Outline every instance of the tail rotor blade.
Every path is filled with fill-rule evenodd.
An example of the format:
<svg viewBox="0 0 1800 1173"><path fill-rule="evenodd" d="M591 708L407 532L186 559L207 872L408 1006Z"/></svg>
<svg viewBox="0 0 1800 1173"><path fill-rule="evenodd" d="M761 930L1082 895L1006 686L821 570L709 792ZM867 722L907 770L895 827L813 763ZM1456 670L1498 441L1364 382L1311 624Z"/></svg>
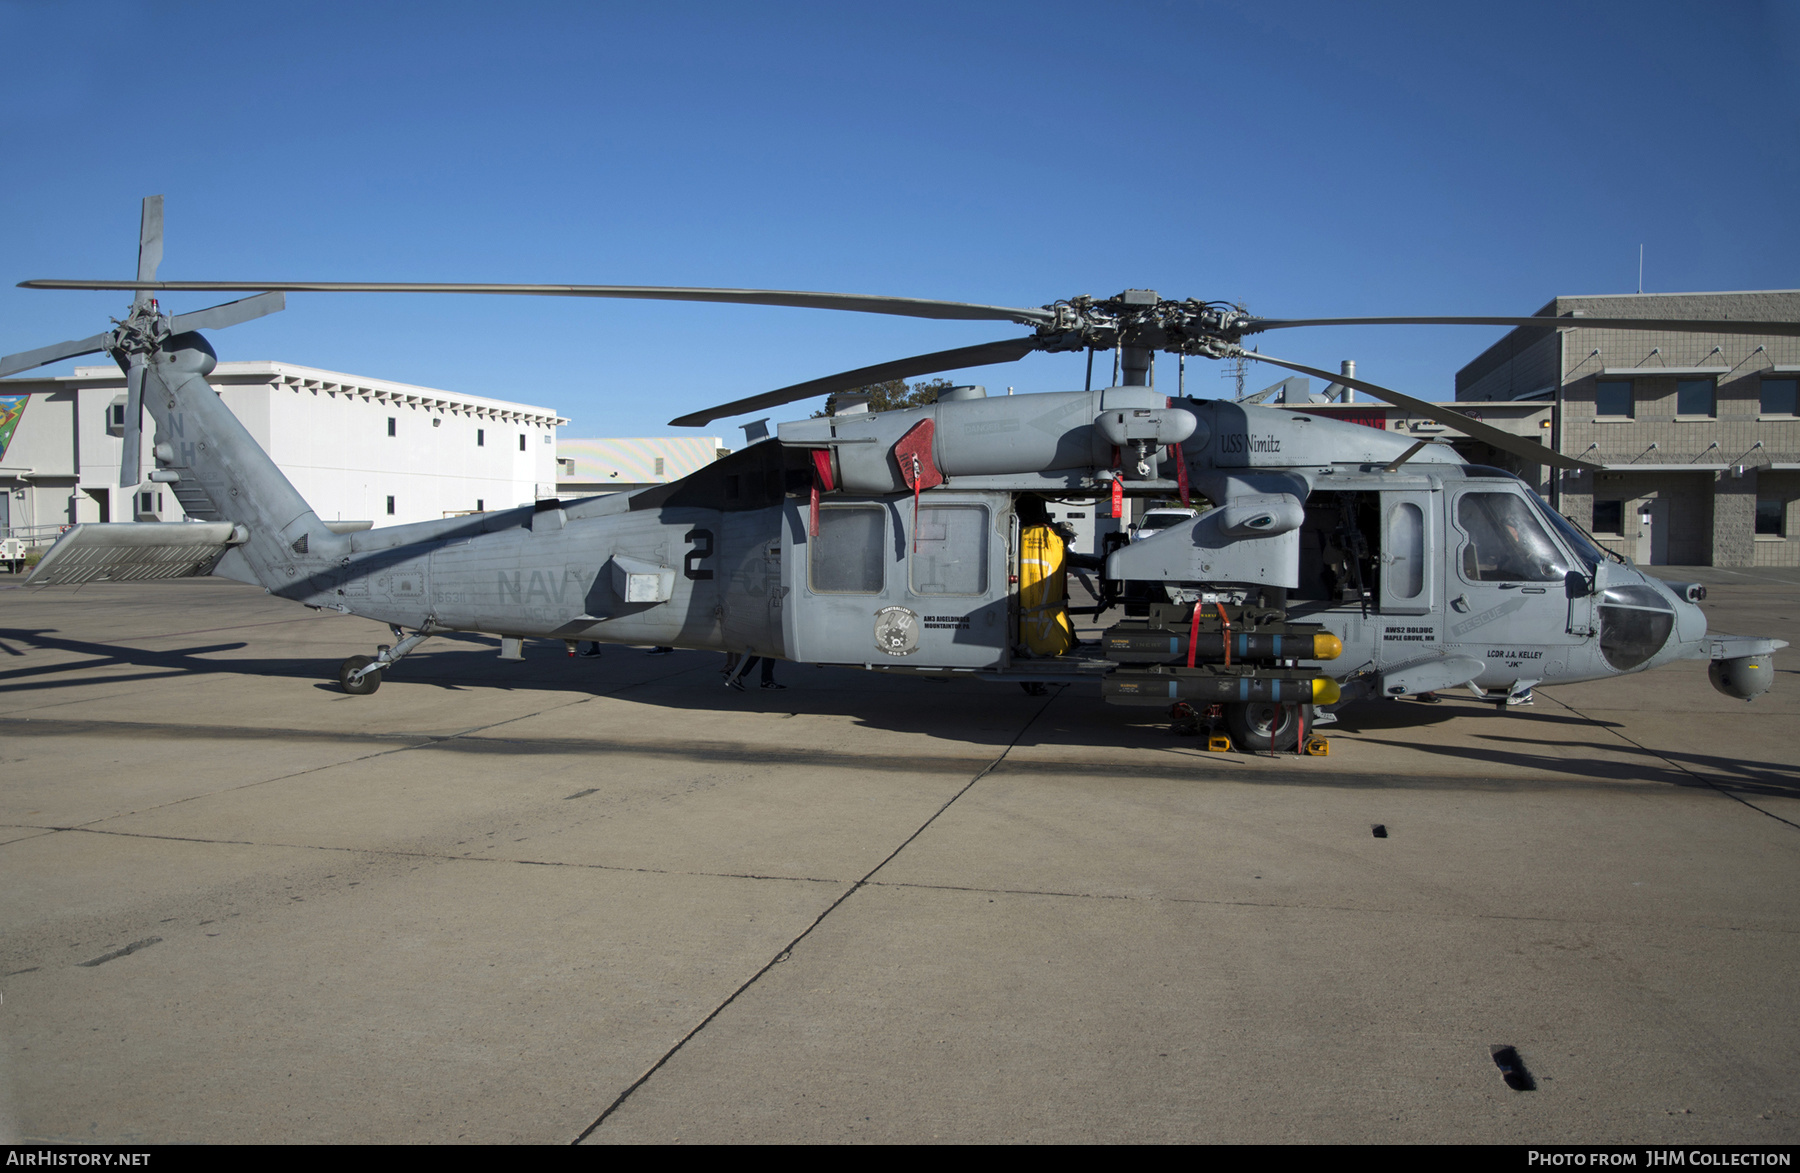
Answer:
<svg viewBox="0 0 1800 1173"><path fill-rule="evenodd" d="M127 371L127 400L125 411L119 484L121 488L134 489L142 480L141 470L142 442L141 438L142 394L146 368L141 356L134 355Z"/></svg>
<svg viewBox="0 0 1800 1173"><path fill-rule="evenodd" d="M105 350L112 337L109 332L78 341L68 341L30 351L0 357L0 378L5 376L68 358Z"/></svg>
<svg viewBox="0 0 1800 1173"><path fill-rule="evenodd" d="M171 331L176 334L203 329L221 329L285 309L285 293L271 292L189 313L175 316L171 320Z"/></svg>
<svg viewBox="0 0 1800 1173"><path fill-rule="evenodd" d="M699 411L671 421L672 426L698 427L718 419L782 405L800 400L898 379L971 367L1017 361L1040 347L1035 336L993 342L903 359L829 376Z"/></svg>
<svg viewBox="0 0 1800 1173"><path fill-rule="evenodd" d="M163 251L163 195L157 195L143 199L137 278L140 283L155 282Z"/></svg>
<svg viewBox="0 0 1800 1173"><path fill-rule="evenodd" d="M1548 447L1491 426L1454 410L1349 376L1280 359L1261 352L1245 352L1245 357L1355 388L1415 414L1453 428L1531 463L1546 464L1561 468L1599 471L1599 466L1561 454Z"/></svg>

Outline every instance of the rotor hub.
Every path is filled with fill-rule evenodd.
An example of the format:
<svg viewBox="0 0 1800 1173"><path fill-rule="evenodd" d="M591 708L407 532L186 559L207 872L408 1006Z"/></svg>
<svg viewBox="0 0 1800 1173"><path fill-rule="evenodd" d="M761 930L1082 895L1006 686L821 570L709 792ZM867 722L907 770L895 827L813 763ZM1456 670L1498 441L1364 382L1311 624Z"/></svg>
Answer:
<svg viewBox="0 0 1800 1173"><path fill-rule="evenodd" d="M1151 290L1127 290L1114 297L1101 299L1079 296L1045 306L1055 319L1037 327L1039 349L1048 351L1101 350L1134 348L1213 358L1230 358L1241 352L1239 338L1254 330L1254 320L1240 307L1229 303L1163 299Z"/></svg>
<svg viewBox="0 0 1800 1173"><path fill-rule="evenodd" d="M147 359L172 333L171 319L161 312L153 299L145 299L134 304L125 320L113 319L116 328L109 334L106 349L114 355Z"/></svg>

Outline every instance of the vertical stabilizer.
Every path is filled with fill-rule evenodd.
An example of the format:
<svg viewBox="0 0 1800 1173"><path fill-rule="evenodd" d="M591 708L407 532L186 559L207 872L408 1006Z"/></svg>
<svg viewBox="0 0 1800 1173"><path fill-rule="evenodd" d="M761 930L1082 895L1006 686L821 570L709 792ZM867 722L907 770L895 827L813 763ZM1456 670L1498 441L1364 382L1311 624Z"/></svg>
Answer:
<svg viewBox="0 0 1800 1173"><path fill-rule="evenodd" d="M235 524L239 549L258 581L274 594L297 595L312 593L311 577L340 562L348 553L348 539L330 531L204 378L216 367L216 354L201 334L189 332L166 338L150 356L142 397L156 424L154 481L168 483L189 517Z"/></svg>

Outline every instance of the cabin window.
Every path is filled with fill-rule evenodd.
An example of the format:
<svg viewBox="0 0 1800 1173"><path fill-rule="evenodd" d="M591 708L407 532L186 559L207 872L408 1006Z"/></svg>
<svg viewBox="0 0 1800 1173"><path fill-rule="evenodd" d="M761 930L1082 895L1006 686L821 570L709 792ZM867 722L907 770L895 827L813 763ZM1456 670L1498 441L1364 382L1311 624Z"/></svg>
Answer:
<svg viewBox="0 0 1800 1173"><path fill-rule="evenodd" d="M1463 576L1470 581L1522 582L1562 581L1569 569L1567 561L1521 497L1511 493L1489 492L1466 492L1458 502L1457 523L1467 537L1462 559Z"/></svg>
<svg viewBox="0 0 1800 1173"><path fill-rule="evenodd" d="M1407 501L1396 505L1390 516L1387 548L1384 552L1388 563L1387 580L1388 589L1395 600L1416 599L1423 591L1425 582L1424 569L1424 515L1419 505Z"/></svg>
<svg viewBox="0 0 1800 1173"><path fill-rule="evenodd" d="M951 595L978 596L988 592L988 510L980 506L937 506L919 508L910 567L911 590L921 596Z"/></svg>
<svg viewBox="0 0 1800 1173"><path fill-rule="evenodd" d="M879 594L884 586L884 510L879 507L826 507L821 510L818 535L809 539L809 584L815 593Z"/></svg>

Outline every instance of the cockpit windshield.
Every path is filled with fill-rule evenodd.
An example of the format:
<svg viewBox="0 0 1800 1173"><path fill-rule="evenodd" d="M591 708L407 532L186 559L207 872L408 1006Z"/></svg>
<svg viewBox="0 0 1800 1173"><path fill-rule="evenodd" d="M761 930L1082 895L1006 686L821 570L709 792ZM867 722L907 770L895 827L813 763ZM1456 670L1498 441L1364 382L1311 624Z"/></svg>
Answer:
<svg viewBox="0 0 1800 1173"><path fill-rule="evenodd" d="M1562 536L1565 542L1586 565L1590 576L1601 562L1609 557L1586 533L1559 512L1537 503L1539 510Z"/></svg>
<svg viewBox="0 0 1800 1173"><path fill-rule="evenodd" d="M1463 574L1468 581L1562 582L1570 569L1568 557L1557 547L1523 496L1512 492L1464 492L1458 503L1457 524L1469 536L1463 552Z"/></svg>

